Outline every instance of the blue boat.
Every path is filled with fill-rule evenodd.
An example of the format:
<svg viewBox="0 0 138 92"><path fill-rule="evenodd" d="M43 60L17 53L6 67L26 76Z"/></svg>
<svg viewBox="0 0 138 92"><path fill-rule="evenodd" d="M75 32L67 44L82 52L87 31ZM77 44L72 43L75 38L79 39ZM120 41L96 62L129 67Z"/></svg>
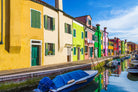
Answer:
<svg viewBox="0 0 138 92"><path fill-rule="evenodd" d="M87 70L85 71L81 70L78 70L70 72L60 75L56 76L53 80L49 79L51 78L45 77L41 80L40 81L38 87L39 88L32 90L35 92L68 92L73 91L81 87L86 85L91 82L98 72L97 70Z"/></svg>
<svg viewBox="0 0 138 92"><path fill-rule="evenodd" d="M125 59L130 59L131 58L130 54L129 56L126 56Z"/></svg>

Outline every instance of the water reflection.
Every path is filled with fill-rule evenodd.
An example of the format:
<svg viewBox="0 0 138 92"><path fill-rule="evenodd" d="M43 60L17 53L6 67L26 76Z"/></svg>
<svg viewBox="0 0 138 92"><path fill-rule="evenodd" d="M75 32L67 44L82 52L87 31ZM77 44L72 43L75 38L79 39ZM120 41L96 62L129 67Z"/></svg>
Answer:
<svg viewBox="0 0 138 92"><path fill-rule="evenodd" d="M79 92L137 92L138 88L137 89L138 85L138 75L129 74L127 71L127 68L132 66L130 65L131 59L127 59L129 60L125 60L122 62L115 68L114 69L102 67L96 68L99 72L99 74L97 75L92 83L92 84L89 85L85 87L78 90L76 91Z"/></svg>

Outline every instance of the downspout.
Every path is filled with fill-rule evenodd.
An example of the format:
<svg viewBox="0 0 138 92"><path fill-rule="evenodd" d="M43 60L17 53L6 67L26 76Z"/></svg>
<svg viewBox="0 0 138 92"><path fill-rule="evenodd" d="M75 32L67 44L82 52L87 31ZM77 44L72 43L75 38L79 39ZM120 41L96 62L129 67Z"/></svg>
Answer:
<svg viewBox="0 0 138 92"><path fill-rule="evenodd" d="M0 44L3 44L3 0L1 0L1 40Z"/></svg>

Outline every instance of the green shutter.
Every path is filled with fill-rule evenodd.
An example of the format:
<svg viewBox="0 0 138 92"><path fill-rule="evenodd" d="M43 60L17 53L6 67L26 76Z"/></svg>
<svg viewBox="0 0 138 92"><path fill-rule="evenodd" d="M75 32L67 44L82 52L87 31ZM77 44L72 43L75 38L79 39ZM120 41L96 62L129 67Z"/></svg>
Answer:
<svg viewBox="0 0 138 92"><path fill-rule="evenodd" d="M45 43L45 54L47 57L48 53L48 43Z"/></svg>
<svg viewBox="0 0 138 92"><path fill-rule="evenodd" d="M76 37L76 30L74 28L73 33L73 37Z"/></svg>
<svg viewBox="0 0 138 92"><path fill-rule="evenodd" d="M44 15L44 28L47 29L47 15Z"/></svg>
<svg viewBox="0 0 138 92"><path fill-rule="evenodd" d="M83 38L83 31L82 33L82 40Z"/></svg>
<svg viewBox="0 0 138 92"><path fill-rule="evenodd" d="M83 55L83 47L81 50L81 51Z"/></svg>
<svg viewBox="0 0 138 92"><path fill-rule="evenodd" d="M55 29L55 18L51 18L53 19L53 32Z"/></svg>
<svg viewBox="0 0 138 92"><path fill-rule="evenodd" d="M31 27L35 27L35 10L31 10Z"/></svg>
<svg viewBox="0 0 138 92"><path fill-rule="evenodd" d="M41 18L41 13L40 12L35 10L31 10L31 27L37 28L41 28L41 19L40 16Z"/></svg>
<svg viewBox="0 0 138 92"><path fill-rule="evenodd" d="M70 26L70 34L72 34L72 26L70 24L69 28Z"/></svg>
<svg viewBox="0 0 138 92"><path fill-rule="evenodd" d="M87 38L87 31L85 31L85 38Z"/></svg>
<svg viewBox="0 0 138 92"><path fill-rule="evenodd" d="M67 24L65 22L65 33L67 33Z"/></svg>
<svg viewBox="0 0 138 92"><path fill-rule="evenodd" d="M40 12L36 11L36 26L37 28L41 28L40 24L41 24L40 20L41 14L40 16Z"/></svg>
<svg viewBox="0 0 138 92"><path fill-rule="evenodd" d="M76 55L76 47L74 47L74 55Z"/></svg>
<svg viewBox="0 0 138 92"><path fill-rule="evenodd" d="M53 44L53 55L55 55L55 44Z"/></svg>

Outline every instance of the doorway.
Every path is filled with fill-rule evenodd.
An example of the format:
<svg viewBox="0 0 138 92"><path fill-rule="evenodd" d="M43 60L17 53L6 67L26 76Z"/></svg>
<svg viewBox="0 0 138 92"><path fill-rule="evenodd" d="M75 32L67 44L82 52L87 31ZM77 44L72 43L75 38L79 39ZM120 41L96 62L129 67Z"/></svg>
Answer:
<svg viewBox="0 0 138 92"><path fill-rule="evenodd" d="M31 61L32 65L32 66L36 66L39 65L39 46L37 46L33 45L32 48L32 63Z"/></svg>
<svg viewBox="0 0 138 92"><path fill-rule="evenodd" d="M78 46L78 55L77 59L80 60L80 48Z"/></svg>
<svg viewBox="0 0 138 92"><path fill-rule="evenodd" d="M41 55L42 51L42 41L40 40L31 40L31 66L36 66L41 65L41 59L42 61L41 57L42 59L42 53Z"/></svg>
<svg viewBox="0 0 138 92"><path fill-rule="evenodd" d="M67 47L67 62L71 62L71 47Z"/></svg>

